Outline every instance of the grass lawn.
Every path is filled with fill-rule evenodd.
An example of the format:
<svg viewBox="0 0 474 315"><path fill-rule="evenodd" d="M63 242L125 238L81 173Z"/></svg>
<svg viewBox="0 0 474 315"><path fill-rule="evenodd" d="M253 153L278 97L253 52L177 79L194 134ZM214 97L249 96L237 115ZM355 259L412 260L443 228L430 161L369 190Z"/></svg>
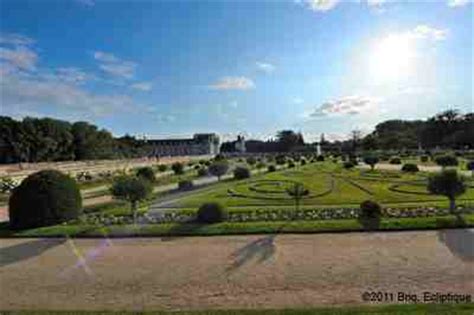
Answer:
<svg viewBox="0 0 474 315"><path fill-rule="evenodd" d="M216 224L179 223L113 225L108 226L87 224L64 224L18 231L10 231L7 223L0 224L0 237L94 237L163 236L204 236L250 234L302 233L345 232L352 232L365 231L364 227L355 219L341 220L297 221L263 221L242 223L238 222L224 222ZM463 215L464 222L460 222L453 216L440 216L416 218L383 218L377 230L384 231L416 230L450 228L461 228L474 226L474 214Z"/></svg>
<svg viewBox="0 0 474 315"><path fill-rule="evenodd" d="M178 200L169 206L179 208L196 208L205 202L218 202L228 207L251 206L268 206L293 205L294 201L286 194L286 189L296 182L304 184L311 193L302 200L301 204L309 206L348 205L358 206L362 201L369 199L374 200L384 205L396 206L408 203L422 205L426 203L442 206L447 205L446 198L429 194L426 189L426 182L427 174L421 173L415 175L398 172L378 171L345 170L339 165L329 162L312 164L300 167L258 176L247 180L215 185L214 189L195 194ZM471 179L467 192L458 198L459 203L474 203L474 186Z"/></svg>
<svg viewBox="0 0 474 315"><path fill-rule="evenodd" d="M287 309L281 310L223 310L201 311L189 311L169 312L163 311L135 312L109 311L111 312L101 311L41 311L22 311L2 312L2 314L9 315L45 315L49 314L56 315L99 315L103 314L126 315L138 314L149 315L168 315L172 314L179 315L270 315L308 315L312 314L329 315L344 315L353 314L360 315L364 314L383 315L408 314L418 315L431 314L450 314L454 315L459 314L467 314L471 315L474 309L474 304L419 304L417 305L395 305L373 306L353 306L326 308Z"/></svg>

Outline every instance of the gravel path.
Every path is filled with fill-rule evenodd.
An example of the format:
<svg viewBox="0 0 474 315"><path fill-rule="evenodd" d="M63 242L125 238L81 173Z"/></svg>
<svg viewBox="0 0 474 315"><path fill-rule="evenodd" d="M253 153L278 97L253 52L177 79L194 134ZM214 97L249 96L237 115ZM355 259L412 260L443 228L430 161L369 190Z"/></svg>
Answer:
<svg viewBox="0 0 474 315"><path fill-rule="evenodd" d="M0 239L0 309L111 310L246 308L277 308L325 305L364 304L360 296L364 291L403 292L421 295L423 291L468 294L474 295L474 230L447 230L424 232L366 233L302 235L203 237L181 238L83 239L70 240L54 239Z"/></svg>

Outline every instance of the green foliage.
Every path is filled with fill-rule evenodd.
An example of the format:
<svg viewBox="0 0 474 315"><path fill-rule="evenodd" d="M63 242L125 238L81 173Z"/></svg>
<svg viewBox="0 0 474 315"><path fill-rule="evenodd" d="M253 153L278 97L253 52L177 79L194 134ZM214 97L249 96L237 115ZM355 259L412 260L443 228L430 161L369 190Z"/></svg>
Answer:
<svg viewBox="0 0 474 315"><path fill-rule="evenodd" d="M294 168L295 167L295 163L291 160L289 161L288 162L288 168Z"/></svg>
<svg viewBox="0 0 474 315"><path fill-rule="evenodd" d="M389 162L391 164L396 165L400 165L402 162L400 158L398 157L392 157Z"/></svg>
<svg viewBox="0 0 474 315"><path fill-rule="evenodd" d="M118 199L127 201L133 204L147 198L151 194L152 190L152 186L150 182L141 178L133 176L122 175L114 179L110 191L113 196Z"/></svg>
<svg viewBox="0 0 474 315"><path fill-rule="evenodd" d="M14 189L9 201L9 213L11 226L15 229L21 229L51 225L61 223L78 217L82 210L82 200L78 186L74 179L58 171L52 170L45 170L33 174L27 177L18 187Z"/></svg>
<svg viewBox="0 0 474 315"><path fill-rule="evenodd" d="M256 166L257 169L262 169L266 167L266 164L263 162L258 162Z"/></svg>
<svg viewBox="0 0 474 315"><path fill-rule="evenodd" d="M404 172L414 173L419 172L419 169L417 165L412 163L407 163L402 166L401 170Z"/></svg>
<svg viewBox="0 0 474 315"><path fill-rule="evenodd" d="M368 156L364 157L364 163L367 163L365 164L370 165L371 169L373 170L375 166L379 161L379 158L375 156Z"/></svg>
<svg viewBox="0 0 474 315"><path fill-rule="evenodd" d="M171 168L175 174L176 175L180 175L184 174L184 166L183 164L179 162L176 162L172 164Z"/></svg>
<svg viewBox="0 0 474 315"><path fill-rule="evenodd" d="M183 180L178 183L178 189L181 190L189 190L193 189L194 185L192 181L193 180Z"/></svg>
<svg viewBox="0 0 474 315"><path fill-rule="evenodd" d="M239 166L235 168L233 172L234 176L235 179L239 180L249 178L251 177L251 173L249 169L245 167Z"/></svg>
<svg viewBox="0 0 474 315"><path fill-rule="evenodd" d="M247 157L246 161L250 166L254 166L257 162L258 161L254 158L256 157L251 156L249 157Z"/></svg>
<svg viewBox="0 0 474 315"><path fill-rule="evenodd" d="M427 155L423 155L420 157L420 161L424 163L428 162L429 160L429 156Z"/></svg>
<svg viewBox="0 0 474 315"><path fill-rule="evenodd" d="M197 216L197 222L201 223L210 224L221 222L226 220L227 214L227 213L225 209L221 204L217 203L205 203L198 209Z"/></svg>
<svg viewBox="0 0 474 315"><path fill-rule="evenodd" d="M449 155L445 155L443 156L439 156L435 158L435 163L443 167L453 166L457 166L458 164L458 160L455 156Z"/></svg>
<svg viewBox="0 0 474 315"><path fill-rule="evenodd" d="M275 159L276 164L281 165L282 165L286 164L286 160L287 160L286 156L282 155L278 155Z"/></svg>
<svg viewBox="0 0 474 315"><path fill-rule="evenodd" d="M286 193L294 199L295 203L295 210L298 211L299 209L299 204L302 198L305 196L309 195L309 190L305 188L303 184L299 183L293 183L295 184L291 186L286 188Z"/></svg>
<svg viewBox="0 0 474 315"><path fill-rule="evenodd" d="M156 179L155 174L152 168L150 167L141 167L143 168L139 168L136 173L137 177L139 177L149 181L153 183Z"/></svg>
<svg viewBox="0 0 474 315"><path fill-rule="evenodd" d="M365 200L367 201L363 201L360 205L360 209L361 211L360 216L366 218L378 218L380 217L382 213L382 209L380 205L377 202L369 200Z"/></svg>
<svg viewBox="0 0 474 315"><path fill-rule="evenodd" d="M164 172L168 170L168 166L164 164L160 164L159 166L158 164L158 168L157 166L159 172Z"/></svg>
<svg viewBox="0 0 474 315"><path fill-rule="evenodd" d="M276 169L275 165L269 165L267 169L268 172L275 172L276 170Z"/></svg>
<svg viewBox="0 0 474 315"><path fill-rule="evenodd" d="M343 167L346 169L350 169L354 167L355 165L350 161L346 161L348 162L344 162Z"/></svg>
<svg viewBox="0 0 474 315"><path fill-rule="evenodd" d="M294 148L298 146L302 146L304 145L304 141L303 137L301 133L295 133L294 131L290 130L282 130L277 133L277 139L280 149L280 151L290 151Z"/></svg>
<svg viewBox="0 0 474 315"><path fill-rule="evenodd" d="M325 161L325 157L323 155L319 155L316 157L316 161L321 162Z"/></svg>
<svg viewBox="0 0 474 315"><path fill-rule="evenodd" d="M448 169L450 170L444 170L440 173L433 175L429 177L427 189L433 194L446 196L450 201L450 208L453 212L455 208L455 198L460 195L466 192L467 187L466 186L464 177L460 176L456 170Z"/></svg>
<svg viewBox="0 0 474 315"><path fill-rule="evenodd" d="M198 173L197 171L199 177L201 177L208 176L209 174L208 170L206 169L208 168L202 167L199 170L198 168Z"/></svg>
<svg viewBox="0 0 474 315"><path fill-rule="evenodd" d="M229 165L227 161L223 160L219 160L221 161L217 161L211 164L208 169L210 174L218 177L218 180L220 180L221 176L225 175L229 169Z"/></svg>

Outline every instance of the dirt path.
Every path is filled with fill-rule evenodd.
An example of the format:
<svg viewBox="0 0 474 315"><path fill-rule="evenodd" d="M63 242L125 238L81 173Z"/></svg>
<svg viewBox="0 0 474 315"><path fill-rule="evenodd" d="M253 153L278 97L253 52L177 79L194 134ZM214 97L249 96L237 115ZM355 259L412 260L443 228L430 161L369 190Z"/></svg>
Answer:
<svg viewBox="0 0 474 315"><path fill-rule="evenodd" d="M467 294L474 295L474 230L448 230L437 232L370 233L262 236L247 236L161 239L157 238L119 239L80 239L72 241L57 239L0 239L0 309L83 309L108 310L243 308L276 308L342 304L364 304L360 296L364 291L403 292L422 295L422 291Z"/></svg>

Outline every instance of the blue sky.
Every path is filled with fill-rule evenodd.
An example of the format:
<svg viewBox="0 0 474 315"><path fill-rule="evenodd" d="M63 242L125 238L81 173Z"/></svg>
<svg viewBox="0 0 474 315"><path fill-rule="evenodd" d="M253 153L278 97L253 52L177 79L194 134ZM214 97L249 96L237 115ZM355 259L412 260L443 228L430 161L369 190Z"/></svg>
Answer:
<svg viewBox="0 0 474 315"><path fill-rule="evenodd" d="M471 111L473 106L472 58L473 6L471 1L453 0L406 2L379 0L340 1L336 0L238 1L132 1L57 0L10 1L0 0L0 20L1 114L20 118L26 116L48 116L70 120L89 120L118 134L161 136L187 135L197 132L217 132L227 139L241 133L253 138L267 138L281 129L291 128L302 132L309 141L324 133L329 138L342 138L355 128L368 133L377 122L387 119L410 119L425 118L448 108Z"/></svg>

